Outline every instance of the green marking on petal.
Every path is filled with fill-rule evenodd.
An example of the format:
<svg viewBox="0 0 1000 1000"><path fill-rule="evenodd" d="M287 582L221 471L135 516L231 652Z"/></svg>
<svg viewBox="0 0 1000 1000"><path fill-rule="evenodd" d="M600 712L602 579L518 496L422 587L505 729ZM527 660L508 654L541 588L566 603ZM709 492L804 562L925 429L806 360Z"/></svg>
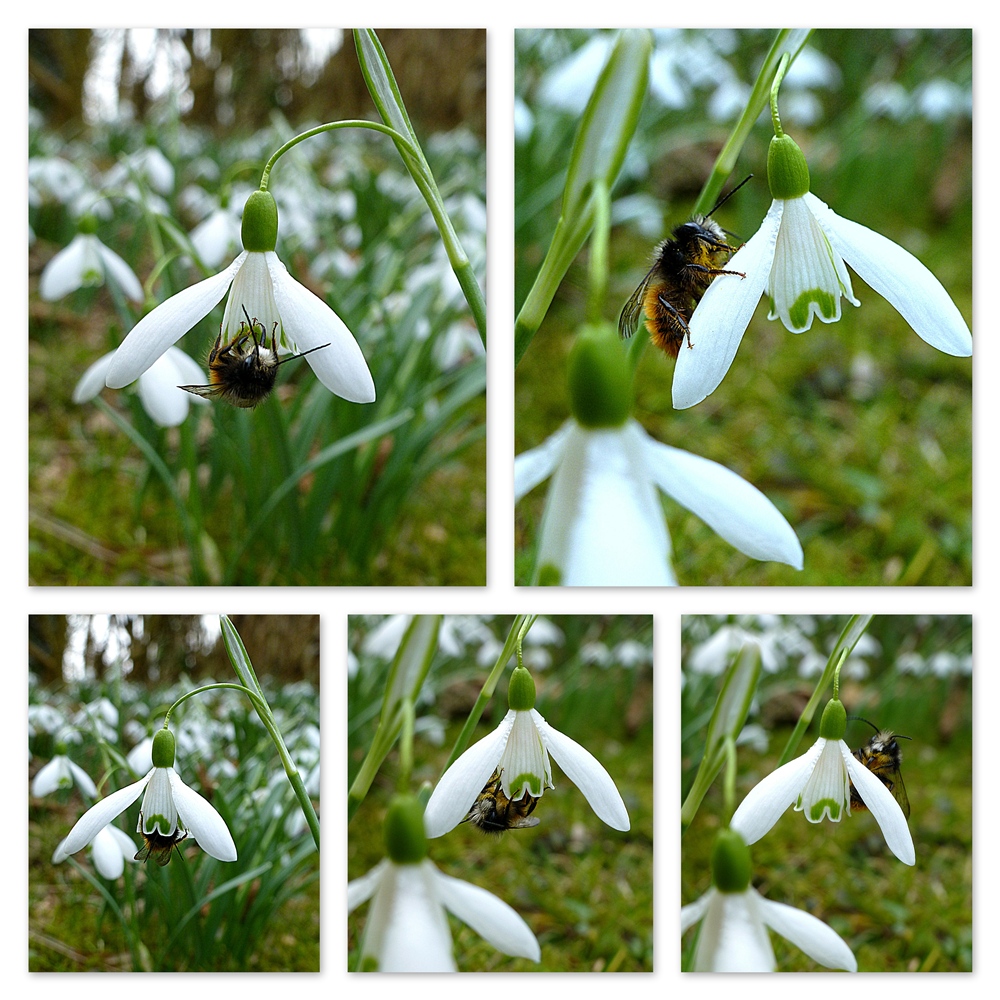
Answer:
<svg viewBox="0 0 1000 1000"><path fill-rule="evenodd" d="M524 773L510 780L511 795L511 799L515 800L520 798L525 790L534 797L539 797L543 794L542 779L534 774Z"/></svg>
<svg viewBox="0 0 1000 1000"><path fill-rule="evenodd" d="M810 303L817 303L819 314L827 321L833 320L837 314L838 297L822 289L811 289L800 294L792 305L789 311L789 320L795 330L803 330L810 324Z"/></svg>
<svg viewBox="0 0 1000 1000"><path fill-rule="evenodd" d="M809 818L814 822L819 822L822 818L825 810L829 808L830 819L835 822L839 821L841 817L842 803L832 799L822 799L813 803L809 811Z"/></svg>
<svg viewBox="0 0 1000 1000"><path fill-rule="evenodd" d="M149 833L157 829L161 835L168 836L175 832L170 828L170 824L165 816L157 814L147 817L144 816L144 824L145 832Z"/></svg>

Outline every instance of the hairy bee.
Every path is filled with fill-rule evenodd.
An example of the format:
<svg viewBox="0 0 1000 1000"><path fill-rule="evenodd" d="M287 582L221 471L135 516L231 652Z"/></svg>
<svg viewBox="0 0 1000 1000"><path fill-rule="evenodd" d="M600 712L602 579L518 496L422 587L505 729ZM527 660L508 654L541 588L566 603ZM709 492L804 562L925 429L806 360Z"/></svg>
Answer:
<svg viewBox="0 0 1000 1000"><path fill-rule="evenodd" d="M225 344L221 343L221 330L209 355L208 362L210 383L206 385L184 385L179 388L208 399L219 399L241 408L254 408L266 399L274 387L278 366L291 360L299 358L330 345L324 344L288 358L278 359L276 338L277 322L272 330L271 347L267 346L267 334L262 324L255 317L252 321L244 305L245 324L241 321L239 331L234 339ZM257 328L261 331L258 340Z"/></svg>
<svg viewBox="0 0 1000 1000"><path fill-rule="evenodd" d="M502 790L502 769L498 768L473 803L463 822L471 822L486 833L498 835L509 829L519 829L532 827L539 824L539 819L530 815L539 801L526 791L520 799L514 800L509 799Z"/></svg>
<svg viewBox="0 0 1000 1000"><path fill-rule="evenodd" d="M865 745L853 751L853 756L877 777L893 795L907 819L910 814L910 806L900 770L901 758L901 751L897 741L901 739L911 739L886 730L880 730L867 720L859 719L877 731ZM852 783L850 789L850 809L866 810L866 806Z"/></svg>
<svg viewBox="0 0 1000 1000"><path fill-rule="evenodd" d="M645 312L647 329L653 344L675 359L685 338L691 348L689 322L698 303L715 277L720 275L747 276L741 272L727 270L721 267L738 248L727 243L725 231L710 216L750 179L752 174L719 200L709 213L697 216L675 228L670 238L664 240L655 248L653 264L622 309L618 325L620 337L626 339L633 335L641 313Z"/></svg>
<svg viewBox="0 0 1000 1000"><path fill-rule="evenodd" d="M134 860L146 862L150 857L154 858L159 866L165 866L169 862L173 848L188 837L187 831L178 829L171 835L160 834L158 826L148 833L144 831L141 811L138 831L144 839L144 845L134 856Z"/></svg>

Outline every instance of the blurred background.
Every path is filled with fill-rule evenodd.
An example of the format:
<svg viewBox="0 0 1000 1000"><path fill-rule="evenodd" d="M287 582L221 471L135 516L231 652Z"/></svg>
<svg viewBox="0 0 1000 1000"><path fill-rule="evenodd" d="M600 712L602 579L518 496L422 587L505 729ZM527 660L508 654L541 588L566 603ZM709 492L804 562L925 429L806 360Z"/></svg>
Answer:
<svg viewBox="0 0 1000 1000"><path fill-rule="evenodd" d="M179 844L165 868L126 860L124 875L114 880L100 875L89 847L57 865L50 862L55 848L94 801L75 780L48 792L35 783L42 768L61 755L83 770L98 787L99 799L145 775L151 766L150 737L162 726L165 710L184 693L204 684L237 681L222 641L218 616L104 615L45 615L29 617L28 724L29 765L28 852L29 971L319 971L319 858L273 743L243 693L217 689L188 699L170 716L177 747L175 767L182 780L208 799L229 825L239 856L235 863L221 863L189 844ZM236 616L232 617L294 761L318 813L320 795L319 692L319 616ZM136 830L140 799L114 822L140 849L142 842Z"/></svg>
<svg viewBox="0 0 1000 1000"><path fill-rule="evenodd" d="M631 830L622 834L605 825L555 762L552 766L554 789L547 790L534 812L541 824L492 838L467 823L430 842L430 859L445 873L485 887L513 907L531 927L541 945L542 965L503 955L456 918L449 916L458 969L486 971L651 971L653 966L653 619L649 616L559 616L536 619L524 641L524 662L536 681L538 711L551 725L587 748L604 766L617 785L629 814ZM438 781L453 746L506 639L514 616L444 616L435 657L418 699L413 784ZM354 780L374 736L389 667L409 620L407 616L351 616L349 629L348 732L348 786ZM386 807L397 786L398 746L390 753L348 829L348 879L360 878L385 856L382 825ZM507 670L470 740L470 746L496 728L507 713ZM349 915L348 969L355 968L370 905Z"/></svg>
<svg viewBox="0 0 1000 1000"><path fill-rule="evenodd" d="M278 254L294 278L323 298L355 334L371 369L379 399L369 406L350 404L322 390L305 362L283 365L273 397L252 415L218 405L194 407L180 426L159 426L134 389L103 391L98 402L73 403L73 389L90 364L118 345L143 312L115 281L87 272L83 287L53 297L39 279L86 219L157 301L225 267L238 255L241 210L271 152L308 127L343 118L378 119L359 68L352 34L338 30L43 30L29 31L29 405L30 579L33 584L481 584L485 582L485 352L428 210L390 140L369 130L345 129L308 139L279 160L269 183L279 208ZM485 30L389 31L379 34L452 221L482 285L485 280ZM222 303L177 345L203 367L222 315ZM327 445L390 424L317 469L302 470ZM266 531L253 515L268 507Z"/></svg>
<svg viewBox="0 0 1000 1000"><path fill-rule="evenodd" d="M793 337L759 305L726 379L708 399L686 411L671 409L672 360L647 348L637 372L635 417L659 440L720 462L762 490L790 521L804 547L804 571L748 559L671 500L664 505L674 545L673 564L681 584L884 585L967 585L971 583L971 360L943 355L919 339L890 305L852 273L859 309L845 303L840 321ZM972 327L972 39L969 30L818 30L790 70L779 95L782 124L807 155L813 192L839 214L886 235L918 257L938 277ZM649 86L638 127L613 194L610 286L604 319L615 323L622 306L648 269L653 247L686 219L744 104L775 33L761 30L668 30L656 32ZM582 30L519 30L515 42L515 313L528 293L555 227L566 166L577 123L615 36L611 32ZM541 444L569 415L564 375L566 356L586 312L588 248L584 248L565 278L543 326L516 372L516 453ZM726 191L752 172L755 178L718 212L718 222L740 243L755 233L771 202L765 172L771 120L763 117L749 135ZM517 505L517 580L528 581L546 491L539 488Z"/></svg>
<svg viewBox="0 0 1000 1000"><path fill-rule="evenodd" d="M913 868L900 863L891 853L871 813L857 810L840 822L812 824L790 807L769 833L750 847L753 863L752 885L767 898L799 907L830 924L854 951L860 971L970 971L972 967L972 618L958 615L876 615L841 670L840 695L849 717L845 739L852 750L864 746L875 732L857 717L911 739L898 741L902 755L901 773L912 810L908 821L917 859ZM744 644L755 644L761 652L761 676L748 720L739 738L735 805L775 767L848 619L839 615L684 616L682 620L681 796L688 794L702 757L707 727L724 674ZM710 851L719 826L727 825L720 774L681 840L681 903L691 903L710 888ZM784 938L770 934L779 970L815 970L820 967ZM818 736L819 712L792 756L804 754ZM692 930L682 941L685 956L692 954L697 932Z"/></svg>

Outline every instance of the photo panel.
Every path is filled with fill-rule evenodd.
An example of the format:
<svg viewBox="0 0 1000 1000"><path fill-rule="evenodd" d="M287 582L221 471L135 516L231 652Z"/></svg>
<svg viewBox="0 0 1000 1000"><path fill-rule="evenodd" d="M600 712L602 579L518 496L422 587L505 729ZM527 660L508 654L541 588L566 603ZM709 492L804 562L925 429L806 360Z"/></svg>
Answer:
<svg viewBox="0 0 1000 1000"><path fill-rule="evenodd" d="M966 615L768 615L683 615L681 650L681 967L683 971L748 972L769 971L972 972L972 749L972 618Z"/></svg>
<svg viewBox="0 0 1000 1000"><path fill-rule="evenodd" d="M646 585L970 585L972 580L972 32L968 30L661 30L524 29L515 32L515 580L518 585L613 586Z"/></svg>
<svg viewBox="0 0 1000 1000"><path fill-rule="evenodd" d="M315 615L233 615L46 614L29 616L28 713L29 777L28 842L29 972L184 972L320 971L319 801L320 797L319 617Z"/></svg>
<svg viewBox="0 0 1000 1000"><path fill-rule="evenodd" d="M624 615L462 615L351 616L349 620L348 735L348 970L389 972L510 971L653 971L653 617Z"/></svg>
<svg viewBox="0 0 1000 1000"><path fill-rule="evenodd" d="M28 31L29 580L32 585L485 585L486 32L481 29L358 30L326 29L43 29Z"/></svg>

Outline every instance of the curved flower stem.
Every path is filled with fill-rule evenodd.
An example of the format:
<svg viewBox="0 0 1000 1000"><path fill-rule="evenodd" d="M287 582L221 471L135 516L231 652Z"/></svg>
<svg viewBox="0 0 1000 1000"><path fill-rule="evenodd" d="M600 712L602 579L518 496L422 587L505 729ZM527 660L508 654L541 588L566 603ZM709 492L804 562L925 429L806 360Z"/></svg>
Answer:
<svg viewBox="0 0 1000 1000"><path fill-rule="evenodd" d="M520 648L524 637L537 617L532 615L518 615L512 624L504 645L468 716L442 772L446 771L465 750L470 742L473 731L495 690L497 684L512 654L516 652L520 663Z"/></svg>
<svg viewBox="0 0 1000 1000"><path fill-rule="evenodd" d="M873 615L853 615L849 620L830 655L825 668L786 745L777 766L785 764L793 758L799 742L807 729L828 686L843 660L853 649L870 624Z"/></svg>
<svg viewBox="0 0 1000 1000"><path fill-rule="evenodd" d="M786 66L791 64L805 45L813 29L782 29L777 34L760 70L744 111L719 154L712 171L701 192L693 210L693 214L706 214L717 201L725 181L735 167L736 161L751 130L768 101L775 76L784 57L788 57Z"/></svg>
<svg viewBox="0 0 1000 1000"><path fill-rule="evenodd" d="M265 166L261 177L260 190L267 191L270 173L279 158L299 143L316 135L342 128L366 128L389 135L395 142L403 144L414 155L412 147L407 138L388 126L365 120L343 120L318 126L301 133L288 140L270 157Z"/></svg>
<svg viewBox="0 0 1000 1000"><path fill-rule="evenodd" d="M475 320L482 342L486 347L486 310L484 297L468 258L449 218L432 172L421 149L386 54L374 29L354 29L354 38L360 68L371 97L383 121L394 128L397 134L407 136L406 144L394 139L406 167L429 207L440 232L451 265Z"/></svg>
<svg viewBox="0 0 1000 1000"><path fill-rule="evenodd" d="M283 737L257 679L247 652L237 631L228 617L224 615L220 617L223 640L234 669L243 684L238 685L222 683L208 686L200 690L216 687L230 687L246 693L276 748L293 791L299 802L313 838L318 853L320 849L320 825L310 798L300 774L285 745ZM189 696L190 692L177 702Z"/></svg>

